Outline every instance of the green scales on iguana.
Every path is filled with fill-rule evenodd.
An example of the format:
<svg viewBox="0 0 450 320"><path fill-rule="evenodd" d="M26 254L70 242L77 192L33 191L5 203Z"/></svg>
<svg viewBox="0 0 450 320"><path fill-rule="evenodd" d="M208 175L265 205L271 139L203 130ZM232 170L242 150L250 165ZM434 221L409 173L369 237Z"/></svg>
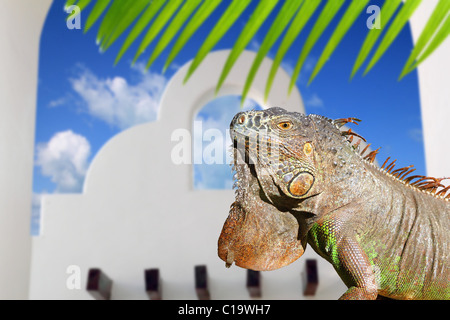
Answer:
<svg viewBox="0 0 450 320"><path fill-rule="evenodd" d="M380 296L397 299L450 299L450 188L441 184L442 179L412 175L412 166L394 170L395 161L389 163L387 159L380 169L373 163L378 150L366 154L366 150L359 151L360 136L350 130L341 132L343 124L359 122L354 118L331 120L321 116L292 113L280 108L272 108L262 111L239 112L231 121L230 130L233 141L236 199L232 205L218 242L218 255L229 267L233 262L238 266L254 270L273 270L291 263L302 255L308 243L317 253L331 263L348 288L341 299L374 299Z"/></svg>

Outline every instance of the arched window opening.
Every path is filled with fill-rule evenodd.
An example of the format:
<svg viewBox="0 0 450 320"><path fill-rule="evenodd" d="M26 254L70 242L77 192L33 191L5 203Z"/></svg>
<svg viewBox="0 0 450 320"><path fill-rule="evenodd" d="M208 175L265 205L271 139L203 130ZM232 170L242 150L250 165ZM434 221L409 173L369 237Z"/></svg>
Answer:
<svg viewBox="0 0 450 320"><path fill-rule="evenodd" d="M252 99L246 99L241 109L241 97L236 95L227 95L215 99L209 102L201 108L194 119L193 126L192 144L193 150L192 154L193 158L193 179L194 189L231 189L233 185L233 174L230 166L231 160L231 152L230 154L231 140L229 134L229 124L234 115L239 112L253 109L262 111L262 107Z"/></svg>

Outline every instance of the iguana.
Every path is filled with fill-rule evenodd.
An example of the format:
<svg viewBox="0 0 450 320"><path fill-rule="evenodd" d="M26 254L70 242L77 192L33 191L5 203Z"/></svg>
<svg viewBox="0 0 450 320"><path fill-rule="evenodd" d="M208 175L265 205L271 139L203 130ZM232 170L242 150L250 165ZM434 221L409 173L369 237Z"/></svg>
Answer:
<svg viewBox="0 0 450 320"><path fill-rule="evenodd" d="M233 143L236 198L224 225L218 243L218 254L228 268L233 262L238 266L254 270L273 270L291 263L300 257L308 244L322 257L331 263L348 288L340 299L375 299L379 296L396 299L450 299L450 187L445 187L440 179L410 174L415 169L410 166L394 170L395 160L389 163L389 157L380 168L373 163L378 151L359 150L361 136L350 130L343 130L345 124L358 123L360 119L352 118L332 120L322 116L288 112L280 107L260 111L239 112L230 123L230 132Z"/></svg>

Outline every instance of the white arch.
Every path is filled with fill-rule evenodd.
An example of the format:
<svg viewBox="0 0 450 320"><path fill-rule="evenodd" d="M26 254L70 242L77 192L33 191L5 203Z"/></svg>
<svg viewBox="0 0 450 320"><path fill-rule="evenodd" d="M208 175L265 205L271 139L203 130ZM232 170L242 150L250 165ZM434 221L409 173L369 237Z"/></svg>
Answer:
<svg viewBox="0 0 450 320"><path fill-rule="evenodd" d="M172 120L174 114L179 115L179 119L185 121L175 124L181 127L185 127L190 126L190 122L197 111L208 102L212 100L216 97L227 95L240 95L245 84L246 77L256 55L253 51L244 51L236 62L223 84L220 91L215 96L215 90L218 79L229 53L229 50L223 50L210 53L200 65L187 82L182 84L191 63L185 65L171 78L161 102L162 108L159 114L159 118L163 120L167 117ZM274 83L273 87L266 103L264 100L265 81L268 77L272 63L271 59L265 58L262 63L256 75L248 96L257 102L260 106L278 106L299 112L304 112L304 106L300 94L298 90L294 90L289 97L286 93L289 85L290 77L283 68L279 68Z"/></svg>
<svg viewBox="0 0 450 320"><path fill-rule="evenodd" d="M214 97L215 84L230 50L211 52L185 86L182 82L190 63L178 70L167 86L160 105L160 114L157 121L136 126L116 135L99 151L88 170L82 194L57 194L44 196L42 202L41 235L33 239L33 251L30 292L30 298L90 298L85 291L68 290L60 284L65 283L68 274L60 271L74 264L80 268L84 284L89 267L100 267L114 280L113 299L146 298L142 276L144 268L159 267L165 284L163 290L165 299L196 299L192 274L195 264L207 264L210 277L214 279L211 290L212 298L219 299L236 297L249 298L245 288L245 270L236 267L231 270L225 269L223 262L217 256L217 240L234 196L233 190L194 190L192 180L192 164L175 164L171 158L172 150L178 142L171 141L172 133L181 128L191 130L194 113ZM264 297L282 298L279 293L282 288L286 298L301 298L299 264L304 263L304 259L297 264L266 276L267 279L273 279L272 290ZM266 105L278 105L293 111L304 112L301 96L296 88L289 97L287 91L290 77L284 70L280 69L275 80L276 85ZM254 52L244 51L236 63L218 95L240 95L245 80L244 76L255 56ZM249 97L262 104L265 85L264 80L271 68L271 60L265 57L256 80L249 93ZM331 266L325 260L318 262L324 276L339 281ZM295 278L299 280L290 285L277 288L278 281L285 282ZM337 297L343 289L336 286L337 290L328 292L329 297ZM307 256L315 253L311 250ZM168 281L174 284L167 286Z"/></svg>
<svg viewBox="0 0 450 320"><path fill-rule="evenodd" d="M130 152L134 145L118 142L122 140L131 141L140 141L139 135L145 135L151 144L147 148L158 151L162 157L154 157L155 165L162 169L171 163L171 150L176 143L171 143L171 136L174 131L181 128L191 131L193 119L198 110L215 97L215 87L221 71L230 51L226 49L210 53L189 80L183 85L183 80L191 63L184 64L170 80L163 94L161 102L157 121L131 128L121 133L107 142L94 159L87 173L83 189L85 193L94 190L108 190L108 186L112 183L107 176L111 176L110 172L117 172L119 168L111 168L111 158L120 156L112 145L121 145L123 156ZM304 112L304 108L300 93L296 87L288 97L287 93L290 77L282 67L278 70L271 93L266 103L264 101L265 80L270 71L272 62L269 58L265 58L262 63L247 97L256 101L262 106L279 106L291 111ZM245 82L245 77L256 55L253 51L244 51L234 65L217 96L232 95L240 95ZM180 192L187 192L193 188L191 166L175 166L165 173L167 179L174 173L173 179L177 180L177 187ZM128 179L117 174L117 179ZM120 167L122 159L115 162Z"/></svg>

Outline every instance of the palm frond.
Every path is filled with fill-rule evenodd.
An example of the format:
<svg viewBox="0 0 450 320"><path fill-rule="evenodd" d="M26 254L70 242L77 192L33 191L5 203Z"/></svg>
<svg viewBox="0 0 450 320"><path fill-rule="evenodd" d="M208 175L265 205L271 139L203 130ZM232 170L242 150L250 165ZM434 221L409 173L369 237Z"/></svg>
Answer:
<svg viewBox="0 0 450 320"><path fill-rule="evenodd" d="M142 39L134 56L133 63L141 56L155 39L160 38L147 61L147 68L173 43L163 68L164 72L196 32L208 19L222 2L222 0L67 0L65 6L77 5L81 10L86 10L91 3L95 2L86 21L84 32L92 29L96 22L101 21L97 34L97 41L101 51L108 50L128 28L132 28L123 41L114 63L118 63L134 42L142 35ZM273 12L279 11L267 32L248 73L242 95L242 101L246 97L263 59L278 40L283 37L277 50L270 72L266 81L265 98L269 95L276 73L286 54L321 4L321 0L259 0L250 13L250 17L237 38L219 77L216 90L219 90L235 62ZM312 82L333 54L338 45L368 4L369 0L327 0L306 39L302 47L295 48L299 53L287 92L294 87L307 57L342 7L347 4L347 8L337 24L320 55L311 75L308 83ZM400 32L420 5L421 0L407 0L402 4L402 0L386 0L380 12L381 19L384 27L392 20L386 32L381 29L368 29L368 33L360 49L351 72L351 79L362 66L380 38L380 42L364 71L364 75L375 66L395 40ZM435 51L450 34L450 0L440 0L436 6L403 68L400 78L412 71ZM185 77L185 82L189 79L207 55L231 28L242 14L250 8L251 0L233 0L228 2L227 6L200 46ZM278 6L279 1L284 4Z"/></svg>
<svg viewBox="0 0 450 320"><path fill-rule="evenodd" d="M302 49L298 60L293 72L289 86L289 93L291 92L295 84L302 67L307 57L314 46L326 28L342 6L346 0L328 0L318 19L312 29Z"/></svg>
<svg viewBox="0 0 450 320"><path fill-rule="evenodd" d="M84 32L86 33L98 19L105 10L108 5L109 5L110 1L111 0L98 0L91 12L87 20L85 25Z"/></svg>
<svg viewBox="0 0 450 320"><path fill-rule="evenodd" d="M128 35L123 44L116 58L114 63L117 64L123 55L128 49L131 45L155 16L161 8L166 2L166 0L155 0L148 6L137 21L133 28Z"/></svg>
<svg viewBox="0 0 450 320"><path fill-rule="evenodd" d="M402 7L389 28L382 40L376 51L365 70L364 75L368 73L390 46L395 39L408 21L411 16L420 4L422 0L407 0Z"/></svg>
<svg viewBox="0 0 450 320"><path fill-rule="evenodd" d="M305 25L309 20L314 12L315 12L321 1L322 0L306 0L300 9L297 13L285 35L279 47L275 57L273 61L272 65L266 85L265 92L265 100L267 100L270 90L278 69L286 53L303 29Z"/></svg>
<svg viewBox="0 0 450 320"><path fill-rule="evenodd" d="M97 43L99 43L101 52L107 50L126 29L135 21L137 17L150 2L149 0L135 0L131 2L126 0L115 0L112 4L99 29L97 39Z"/></svg>
<svg viewBox="0 0 450 320"><path fill-rule="evenodd" d="M159 14L155 19L151 27L149 28L142 41L132 62L135 63L138 58L145 50L150 44L157 36L172 17L172 16L181 5L184 0L170 0L161 10Z"/></svg>
<svg viewBox="0 0 450 320"><path fill-rule="evenodd" d="M259 29L268 16L276 5L278 1L276 0L261 0L260 2L242 31L232 49L228 57L221 74L218 83L216 87L216 93L218 92L222 84L235 62Z"/></svg>
<svg viewBox="0 0 450 320"><path fill-rule="evenodd" d="M183 6L180 9L177 14L173 19L171 23L167 28L163 35L161 37L158 43L153 51L151 56L148 61L146 67L149 68L153 62L161 53L171 41L187 19L188 19L192 12L197 8L201 1L202 0L191 0L185 2Z"/></svg>
<svg viewBox="0 0 450 320"><path fill-rule="evenodd" d="M276 17L264 39L254 60L246 80L243 91L241 97L241 103L243 104L247 95L253 80L260 65L272 46L279 37L293 17L297 10L300 4L300 1L286 1Z"/></svg>
<svg viewBox="0 0 450 320"><path fill-rule="evenodd" d="M420 56L418 59L410 69L409 72L413 70L429 56L450 34L450 19L447 19L443 25L443 28L440 29L432 40L428 46Z"/></svg>
<svg viewBox="0 0 450 320"><path fill-rule="evenodd" d="M342 18L331 36L316 65L309 79L308 84L313 80L325 63L329 58L347 32L369 1L370 0L353 0Z"/></svg>
<svg viewBox="0 0 450 320"><path fill-rule="evenodd" d="M79 1L75 4L80 8L80 12L81 11L84 9L90 4L91 0L77 0Z"/></svg>
<svg viewBox="0 0 450 320"><path fill-rule="evenodd" d="M221 2L223 0L210 0L208 1L204 1L200 8L196 12L192 18L189 21L181 33L174 45L165 63L163 71L165 71L187 42L197 30L212 13L217 7Z"/></svg>
<svg viewBox="0 0 450 320"><path fill-rule="evenodd" d="M73 5L75 5L78 0L67 0L65 4L65 8L67 8Z"/></svg>
<svg viewBox="0 0 450 320"><path fill-rule="evenodd" d="M353 78L356 73L364 62L381 34L384 28L380 27L380 29L372 28L368 33L355 62L350 78ZM386 1L381 9L378 18L382 17L381 21L383 25L387 25L394 13L401 4L402 0L392 0Z"/></svg>
<svg viewBox="0 0 450 320"><path fill-rule="evenodd" d="M446 0L440 0L428 21L419 38L404 67L400 76L400 79L413 70L436 49L436 47L440 45L450 33L450 1Z"/></svg>
<svg viewBox="0 0 450 320"><path fill-rule="evenodd" d="M240 16L247 7L250 4L251 0L233 0L227 9L211 31L201 47L197 53L190 67L184 80L186 82L202 61L206 56L220 40L229 29Z"/></svg>

